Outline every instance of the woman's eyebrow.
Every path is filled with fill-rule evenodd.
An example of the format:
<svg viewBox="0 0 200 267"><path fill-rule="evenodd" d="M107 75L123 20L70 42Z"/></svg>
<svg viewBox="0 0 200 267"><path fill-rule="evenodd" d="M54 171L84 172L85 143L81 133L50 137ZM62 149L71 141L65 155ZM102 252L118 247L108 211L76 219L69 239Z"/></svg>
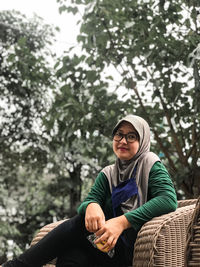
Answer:
<svg viewBox="0 0 200 267"><path fill-rule="evenodd" d="M133 134L131 133L137 134L137 132L136 131L132 131L127 133L128 134ZM122 132L123 134L123 130L120 130L120 129L116 132Z"/></svg>
<svg viewBox="0 0 200 267"><path fill-rule="evenodd" d="M137 135L137 133L135 132L129 132L126 134L133 134Z"/></svg>

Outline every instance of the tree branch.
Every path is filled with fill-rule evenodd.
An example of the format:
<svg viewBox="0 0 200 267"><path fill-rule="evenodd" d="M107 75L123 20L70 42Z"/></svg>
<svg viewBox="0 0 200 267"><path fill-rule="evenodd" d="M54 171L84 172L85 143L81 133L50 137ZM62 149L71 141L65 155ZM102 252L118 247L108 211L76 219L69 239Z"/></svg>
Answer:
<svg viewBox="0 0 200 267"><path fill-rule="evenodd" d="M193 137L192 146L190 150L188 152L186 157L187 157L188 160L189 158L192 154L194 151L195 149L196 151L196 145L197 143L200 139L200 132L199 134L194 136L196 136L195 139L193 134ZM197 153L196 158L198 158L198 154Z"/></svg>
<svg viewBox="0 0 200 267"><path fill-rule="evenodd" d="M152 130L154 134L155 138L159 145L162 150L167 158L171 167L172 167L173 171L176 172L177 170L174 163L169 154L166 148L166 147L163 146L163 143L157 132L156 132L153 127ZM149 114L147 114L145 107L143 104L142 100L136 87L134 81L131 80L130 83L131 89L133 89L139 101L140 105L141 106L143 110L146 115L147 122L151 125L153 125L153 124L149 116Z"/></svg>
<svg viewBox="0 0 200 267"><path fill-rule="evenodd" d="M163 109L165 113L165 115L167 119L168 125L169 125L173 140L174 140L174 143L179 157L181 162L185 165L187 165L189 168L188 160L187 162L187 157L185 156L184 155L179 141L177 137L177 135L172 124L170 115L167 107L165 102L164 101L164 100L161 95L159 90L157 88L158 92L158 97L160 98Z"/></svg>

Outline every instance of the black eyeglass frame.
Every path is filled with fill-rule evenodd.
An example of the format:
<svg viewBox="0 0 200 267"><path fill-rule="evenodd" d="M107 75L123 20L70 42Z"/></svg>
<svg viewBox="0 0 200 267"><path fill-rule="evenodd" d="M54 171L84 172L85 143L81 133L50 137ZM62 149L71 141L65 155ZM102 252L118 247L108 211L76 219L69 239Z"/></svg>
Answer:
<svg viewBox="0 0 200 267"><path fill-rule="evenodd" d="M121 133L116 131L117 132L113 133L113 137L112 135L114 141L119 142L124 138L125 138L127 143L133 143L138 140L139 140L139 137L137 133L135 132L130 132L126 134ZM135 140L131 141L128 141L128 136L130 135L135 135ZM117 141L114 137L117 135L120 136L121 134L121 138L118 140Z"/></svg>

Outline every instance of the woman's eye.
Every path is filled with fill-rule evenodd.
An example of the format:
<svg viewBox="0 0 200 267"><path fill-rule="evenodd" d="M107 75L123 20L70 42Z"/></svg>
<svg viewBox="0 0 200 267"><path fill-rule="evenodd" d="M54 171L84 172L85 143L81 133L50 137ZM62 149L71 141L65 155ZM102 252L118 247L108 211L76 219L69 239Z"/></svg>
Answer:
<svg viewBox="0 0 200 267"><path fill-rule="evenodd" d="M128 138L132 140L137 138L136 137L136 136L132 134L127 136L129 137Z"/></svg>

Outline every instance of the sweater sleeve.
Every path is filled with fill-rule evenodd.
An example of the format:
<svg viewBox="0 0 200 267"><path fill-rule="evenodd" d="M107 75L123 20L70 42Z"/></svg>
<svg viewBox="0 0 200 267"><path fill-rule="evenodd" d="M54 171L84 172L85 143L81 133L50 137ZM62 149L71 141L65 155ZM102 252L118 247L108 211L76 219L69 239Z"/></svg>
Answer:
<svg viewBox="0 0 200 267"><path fill-rule="evenodd" d="M153 166L151 170L149 175L148 190L148 200L145 204L134 210L124 214L129 222L130 222L135 230L139 230L144 223L150 220L154 217L162 215L176 210L177 206L177 200L175 190L173 184L169 175L164 165L160 162L156 162Z"/></svg>
<svg viewBox="0 0 200 267"><path fill-rule="evenodd" d="M103 208L105 205L105 200L108 198L106 197L109 192L109 185L106 177L104 173L102 172L100 172L97 177L93 186L92 186L90 191L85 199L78 208L78 213L80 214L84 214L86 209L88 205L89 204L93 202L93 203L97 203Z"/></svg>

